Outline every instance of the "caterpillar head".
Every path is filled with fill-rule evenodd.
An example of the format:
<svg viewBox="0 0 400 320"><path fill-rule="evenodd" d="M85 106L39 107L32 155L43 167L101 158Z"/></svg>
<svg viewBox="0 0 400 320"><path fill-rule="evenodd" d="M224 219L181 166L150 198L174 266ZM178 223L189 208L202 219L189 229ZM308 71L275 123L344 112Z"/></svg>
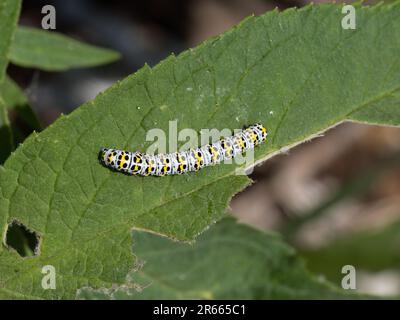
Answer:
<svg viewBox="0 0 400 320"><path fill-rule="evenodd" d="M265 127L261 125L259 125L260 127L261 132L262 136L262 141L264 141L267 137L269 133L268 129Z"/></svg>
<svg viewBox="0 0 400 320"><path fill-rule="evenodd" d="M99 160L105 165L109 167L113 167L115 166L117 153L116 150L112 149L105 148L101 148L99 155Z"/></svg>
<svg viewBox="0 0 400 320"><path fill-rule="evenodd" d="M256 123L254 126L255 129L260 133L261 141L263 141L267 138L268 134L269 133L267 128L265 127L260 123Z"/></svg>

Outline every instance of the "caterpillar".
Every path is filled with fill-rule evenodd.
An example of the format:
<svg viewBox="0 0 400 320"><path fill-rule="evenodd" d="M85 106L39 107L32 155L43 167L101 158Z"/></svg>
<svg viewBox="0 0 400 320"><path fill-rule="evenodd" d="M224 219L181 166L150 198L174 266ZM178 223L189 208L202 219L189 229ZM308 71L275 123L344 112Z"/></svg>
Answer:
<svg viewBox="0 0 400 320"><path fill-rule="evenodd" d="M130 175L149 176L161 176L181 174L194 171L198 171L204 167L218 164L223 161L233 158L237 155L253 148L266 140L268 133L267 129L262 125L258 123L250 126L230 137L225 137L214 143L205 145L197 148L173 153L153 155L142 153L138 151L132 152L115 149L101 148L99 155L100 162L105 166Z"/></svg>

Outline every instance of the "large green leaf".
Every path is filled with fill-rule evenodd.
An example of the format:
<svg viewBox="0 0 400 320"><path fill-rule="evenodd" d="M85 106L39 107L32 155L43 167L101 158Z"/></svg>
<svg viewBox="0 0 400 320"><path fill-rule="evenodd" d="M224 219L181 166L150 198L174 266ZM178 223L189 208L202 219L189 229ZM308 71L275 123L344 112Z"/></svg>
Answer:
<svg viewBox="0 0 400 320"><path fill-rule="evenodd" d="M42 133L32 135L6 162L4 168L0 168L0 228L3 239L7 224L15 219L41 235L40 255L24 260L13 250L0 248L0 291L4 296L65 298L75 296L76 289L84 286L107 287L123 282L134 261L131 251L130 228L135 227L182 240L190 240L215 221L221 218L232 195L250 183L248 177L235 175L236 165L222 165L185 175L161 178L149 177L129 177L102 167L96 159L101 146L144 150L151 144L145 140L147 130L157 127L168 133L169 121L177 118L179 129L190 127L198 131L202 128L239 128L246 124L261 122L270 128L270 140L256 150L255 159L261 161L281 149L298 143L346 119L385 123L385 109L380 112L379 105L395 104L394 98L400 87L400 66L398 55L400 48L400 5L398 1L393 5L357 8L357 30L341 29L341 6L332 4L288 10L282 13L274 11L259 17L249 18L228 32L178 56L171 56L153 69L146 66L135 74L118 83L68 116L62 117ZM57 290L41 289L41 268L49 263L57 269ZM390 124L400 124L399 114L394 112Z"/></svg>
<svg viewBox="0 0 400 320"><path fill-rule="evenodd" d="M10 46L16 25L19 16L20 6L20 0L0 0L0 84L2 83L5 76L5 71L7 67L8 63L8 55Z"/></svg>
<svg viewBox="0 0 400 320"><path fill-rule="evenodd" d="M0 84L1 86L5 78L5 73L8 63L8 59L7 57L19 14L20 6L20 0L0 0ZM11 152L13 148L13 142L8 115L6 109L6 105L2 96L2 92L0 90L0 163L1 165Z"/></svg>
<svg viewBox="0 0 400 320"><path fill-rule="evenodd" d="M119 54L113 50L100 48L80 42L53 31L47 31L33 28L20 26L17 30L11 49L9 56L12 63L24 67L36 68L48 71L61 71L73 68L92 67L112 62L120 58Z"/></svg>
<svg viewBox="0 0 400 320"><path fill-rule="evenodd" d="M128 276L136 288L127 287L116 289L95 291L88 289L82 289L77 297L89 299L98 298L129 299L286 299L346 298L353 297L349 293L319 280L309 274L306 270L302 262L296 255L293 249L283 243L278 235L271 233L261 232L244 225L238 224L232 218L227 218L218 223L200 236L194 245L174 242L166 238L142 231L134 231L133 236L135 254L138 258L137 269Z"/></svg>

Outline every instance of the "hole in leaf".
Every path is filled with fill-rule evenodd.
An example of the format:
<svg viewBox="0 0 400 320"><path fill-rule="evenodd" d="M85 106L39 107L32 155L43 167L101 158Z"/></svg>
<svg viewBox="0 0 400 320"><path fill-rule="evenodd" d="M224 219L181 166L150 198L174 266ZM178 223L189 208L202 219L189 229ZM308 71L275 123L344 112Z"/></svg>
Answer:
<svg viewBox="0 0 400 320"><path fill-rule="evenodd" d="M29 230L26 226L21 223L17 221L12 221L8 226L6 237L6 243L7 247L11 248L17 251L20 256L23 257L34 256L38 254L39 245L39 241L40 237L36 232Z"/></svg>

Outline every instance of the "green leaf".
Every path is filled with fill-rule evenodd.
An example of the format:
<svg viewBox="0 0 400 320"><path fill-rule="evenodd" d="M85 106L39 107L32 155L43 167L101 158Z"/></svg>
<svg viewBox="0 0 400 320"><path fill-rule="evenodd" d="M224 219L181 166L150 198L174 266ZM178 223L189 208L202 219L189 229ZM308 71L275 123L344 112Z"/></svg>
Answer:
<svg viewBox="0 0 400 320"><path fill-rule="evenodd" d="M94 291L87 288L80 290L78 298L91 299L95 298L132 299L300 299L347 298L352 297L348 293L310 275L292 248L283 243L280 237L274 233L258 231L247 226L236 223L234 219L228 218L221 221L200 236L194 245L174 242L166 238L142 231L133 231L134 246L133 250L138 258L137 269L128 276L136 288L125 287L116 289Z"/></svg>
<svg viewBox="0 0 400 320"><path fill-rule="evenodd" d="M74 68L91 67L106 64L114 61L120 58L119 53L109 49L105 49L85 44L53 31L48 31L27 27L20 26L17 30L11 49L9 56L11 63L24 67L36 68L48 71L62 71Z"/></svg>
<svg viewBox="0 0 400 320"><path fill-rule="evenodd" d="M7 56L19 14L20 8L20 1L16 0L0 0L0 73L0 85L3 83L8 62ZM6 107L0 90L0 164L2 164L9 155L13 149L13 141Z"/></svg>
<svg viewBox="0 0 400 320"><path fill-rule="evenodd" d="M27 123L32 130L40 130L41 126L37 117L35 113L29 104L28 100L21 88L10 78L6 77L4 81L0 86L0 93L3 97L5 103L8 109L12 109L16 111L19 116Z"/></svg>
<svg viewBox="0 0 400 320"><path fill-rule="evenodd" d="M4 103L0 95L0 164L4 164L3 163L11 153L14 148L13 139L9 121L7 111Z"/></svg>
<svg viewBox="0 0 400 320"><path fill-rule="evenodd" d="M9 49L16 26L17 20L19 15L20 7L20 0L0 0L0 84L2 83L5 76L5 72L8 64L8 57Z"/></svg>
<svg viewBox="0 0 400 320"><path fill-rule="evenodd" d="M376 112L370 122L385 122L385 112L380 113L379 103L386 104L400 89L400 66L398 55L400 48L400 3L370 7L357 7L357 30L341 29L341 5L330 4L280 12L272 11L260 17L250 17L228 32L178 56L171 56L153 69L146 66L135 74L116 84L68 116L62 117L40 134L33 134L6 162L0 170L0 228L3 238L8 223L15 219L41 236L40 255L25 260L11 249L0 247L0 294L13 297L60 298L73 298L77 289L86 286L96 288L122 284L134 261L131 251L130 229L138 228L182 240L190 240L223 216L230 198L251 182L247 177L235 175L238 165L221 165L185 175L160 178L150 177L130 177L104 168L97 161L99 149L105 146L145 151L151 142L146 141L146 131L158 127L168 134L169 120L178 119L178 130L191 127L199 133L201 128L234 129L259 121L269 127L270 139L255 151L255 160L259 162L286 148L299 143L346 119L364 120L356 117L361 111L375 105ZM57 290L43 290L40 285L42 277L41 268L49 263L57 269ZM390 124L400 124L395 112Z"/></svg>

